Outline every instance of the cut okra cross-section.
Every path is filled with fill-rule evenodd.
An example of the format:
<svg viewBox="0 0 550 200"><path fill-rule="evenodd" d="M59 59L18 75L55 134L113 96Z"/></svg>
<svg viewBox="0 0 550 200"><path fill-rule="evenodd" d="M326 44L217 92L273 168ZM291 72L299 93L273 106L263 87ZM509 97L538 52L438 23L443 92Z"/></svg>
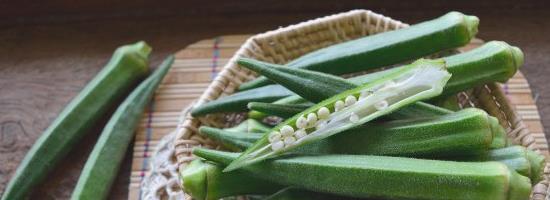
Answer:
<svg viewBox="0 0 550 200"><path fill-rule="evenodd" d="M357 126L417 101L425 99L439 95L451 75L445 70L445 64L443 60L433 60L421 59L378 80L341 93L323 101L286 120L274 128L227 167L224 171L230 171L246 165L258 162L268 158L275 157L304 144L320 140L330 136Z"/></svg>

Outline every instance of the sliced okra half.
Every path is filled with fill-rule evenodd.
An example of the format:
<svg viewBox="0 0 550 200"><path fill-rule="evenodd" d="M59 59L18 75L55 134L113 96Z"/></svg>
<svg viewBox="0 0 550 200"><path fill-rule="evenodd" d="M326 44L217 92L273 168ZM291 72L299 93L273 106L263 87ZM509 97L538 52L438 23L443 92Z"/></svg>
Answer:
<svg viewBox="0 0 550 200"><path fill-rule="evenodd" d="M420 100L427 99L439 95L451 75L446 70L444 60L435 60L421 59L396 71L369 83L341 93L323 101L288 119L277 126L243 153L239 158L231 163L224 171L229 171L270 158L275 157L299 146L319 140L360 125L405 106Z"/></svg>

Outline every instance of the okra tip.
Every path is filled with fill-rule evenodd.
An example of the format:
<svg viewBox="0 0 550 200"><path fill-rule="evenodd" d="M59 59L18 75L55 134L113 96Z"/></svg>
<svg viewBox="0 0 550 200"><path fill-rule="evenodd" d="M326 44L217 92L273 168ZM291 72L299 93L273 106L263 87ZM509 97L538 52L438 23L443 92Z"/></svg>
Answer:
<svg viewBox="0 0 550 200"><path fill-rule="evenodd" d="M465 18L465 23L467 27L469 34L470 38L473 38L478 32L479 18L475 16L470 15L466 15Z"/></svg>
<svg viewBox="0 0 550 200"><path fill-rule="evenodd" d="M471 15L466 15L460 12L456 11L452 11L445 15L447 17L456 19L461 21L461 22L466 28L466 29L468 32L469 39L473 38L478 32L479 20L479 18L475 16Z"/></svg>
<svg viewBox="0 0 550 200"><path fill-rule="evenodd" d="M135 56L136 55L141 59L147 59L152 50L152 47L147 44L147 43L143 41L140 41L133 44L121 47L122 48L117 49L117 51L123 51L121 52L128 51L135 52Z"/></svg>
<svg viewBox="0 0 550 200"><path fill-rule="evenodd" d="M510 49L514 62L516 71L523 65L524 61L524 55L521 49L517 47L513 46Z"/></svg>

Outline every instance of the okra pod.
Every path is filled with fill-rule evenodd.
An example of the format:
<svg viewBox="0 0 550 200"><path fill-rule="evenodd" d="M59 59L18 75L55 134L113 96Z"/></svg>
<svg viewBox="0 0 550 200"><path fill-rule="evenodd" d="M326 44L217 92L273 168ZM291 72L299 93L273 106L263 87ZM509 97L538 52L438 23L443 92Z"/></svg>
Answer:
<svg viewBox="0 0 550 200"><path fill-rule="evenodd" d="M286 64L288 67L305 69L338 75L363 71L390 65L425 56L444 50L459 47L468 43L477 33L479 21L478 17L466 15L458 12L450 12L438 18L424 22L405 28L368 36L334 45L314 51L305 55ZM260 77L252 81L242 84L240 90L247 90L272 83L264 77Z"/></svg>
<svg viewBox="0 0 550 200"><path fill-rule="evenodd" d="M430 200L449 199L480 200L508 200L527 199L531 191L531 184L529 179L507 168L504 164L497 162L464 162L428 160L409 158L363 155L322 155L318 156L291 156L267 161L244 167L241 169L259 178L284 185L290 185L308 190L361 198L375 197L389 199L425 199ZM230 163L237 158L240 154L206 149L196 148L193 153L202 158L225 165Z"/></svg>
<svg viewBox="0 0 550 200"><path fill-rule="evenodd" d="M254 119L248 119L235 126L236 127L227 128L224 130L235 132L245 132L249 133L266 132L270 131L271 127L269 127L258 121Z"/></svg>
<svg viewBox="0 0 550 200"><path fill-rule="evenodd" d="M247 104L250 102L271 102L294 94L285 88L279 85L270 85L264 87L260 90L252 90L240 92L235 94L212 101L208 102L204 104L194 108L190 113L194 116L201 116L212 113L225 112L236 112L247 111Z"/></svg>
<svg viewBox="0 0 550 200"><path fill-rule="evenodd" d="M131 90L148 72L148 57L151 49L145 42L139 42L134 44L120 47L115 51L111 59L105 66L60 113L52 123L36 141L20 164L7 186L2 196L2 200L24 199L36 185L38 185L55 166L62 159L68 154L73 147L95 124L98 120L108 112L108 109L124 98Z"/></svg>
<svg viewBox="0 0 550 200"><path fill-rule="evenodd" d="M112 116L104 128L85 165L70 199L74 200L97 199L106 199L113 183L116 177L127 150L128 146L134 137L137 123L139 122L145 108L151 99L156 89L172 65L174 57L170 55L159 67L156 71L135 88L117 109Z"/></svg>
<svg viewBox="0 0 550 200"><path fill-rule="evenodd" d="M223 167L218 166L218 164L211 163L207 163L200 159L196 159L189 164L180 174L182 182L182 187L186 193L192 196L196 200L216 200L225 197L240 195L259 194L270 194L279 190L284 187L272 182L259 179L249 175L249 174L244 171L222 172Z"/></svg>
<svg viewBox="0 0 550 200"><path fill-rule="evenodd" d="M248 108L252 111L255 111L263 113L267 115L271 115L283 118L288 118L293 116L299 113L312 106L313 104L309 103L305 104L278 104L268 103L256 102L252 102L248 104ZM253 117L259 117L254 115L252 112Z"/></svg>
<svg viewBox="0 0 550 200"><path fill-rule="evenodd" d="M440 94L446 82L451 76L445 69L444 60L431 60L421 59L391 74L376 81L341 93L323 101L288 119L273 128L269 134L265 136L249 149L238 159L226 169L228 171L272 157L275 157L304 144L320 140L343 131L353 128L415 102L436 96Z"/></svg>

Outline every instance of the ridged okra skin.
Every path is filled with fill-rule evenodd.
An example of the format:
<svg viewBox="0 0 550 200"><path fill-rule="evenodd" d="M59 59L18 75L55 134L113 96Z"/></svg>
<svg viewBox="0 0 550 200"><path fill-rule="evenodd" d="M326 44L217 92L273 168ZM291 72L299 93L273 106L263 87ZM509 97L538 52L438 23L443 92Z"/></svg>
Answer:
<svg viewBox="0 0 550 200"><path fill-rule="evenodd" d="M286 104L296 104L305 105L310 103L310 102L297 95L291 95L289 96L288 96L272 102L271 104L285 105ZM253 109L249 111L248 116L250 118L261 120L270 115L274 111L267 113L261 112Z"/></svg>
<svg viewBox="0 0 550 200"><path fill-rule="evenodd" d="M111 59L104 67L61 112L58 116L37 140L20 164L4 192L1 200L24 199L35 186L40 183L62 158L66 156L74 146L102 116L107 113L108 109L123 99L136 84L148 74L148 58L151 48L144 42L140 42L133 44L119 47L114 53Z"/></svg>
<svg viewBox="0 0 550 200"><path fill-rule="evenodd" d="M255 176L284 185L291 185L312 191L323 192L352 197L367 198L372 197L390 199L419 199L496 200L510 200L527 199L531 191L531 184L528 178L508 169L505 165L498 162L463 162L428 160L408 158L361 155L322 155L318 156L290 156L246 166L241 169ZM238 157L238 153L233 153L197 148L192 152L198 156L219 163L228 164Z"/></svg>
<svg viewBox="0 0 550 200"><path fill-rule="evenodd" d="M198 159L192 162L179 174L182 181L182 185L185 192L190 195L196 200L217 200L224 197L240 195L261 194L270 194L280 190L284 186L271 182L256 178L243 171L238 171L223 173L222 170L223 168L214 163L208 163L202 160Z"/></svg>
<svg viewBox="0 0 550 200"><path fill-rule="evenodd" d="M373 35L342 43L330 46L307 54L286 64L288 67L305 69L338 75L363 71L390 65L405 61L422 57L443 50L462 46L466 44L477 34L479 21L478 17L465 15L458 12L450 12L438 18L424 22L405 28ZM271 83L268 79L261 77L243 84L240 89L245 90L263 86Z"/></svg>
<svg viewBox="0 0 550 200"><path fill-rule="evenodd" d="M359 200L362 198L357 198L341 196L325 193L314 192L301 189L292 187L287 187L271 195L264 198L264 200Z"/></svg>
<svg viewBox="0 0 550 200"><path fill-rule="evenodd" d="M323 139L330 136L355 127L418 101L430 98L440 94L444 85L451 75L445 69L443 60L430 60L422 59L372 83L366 84L331 97L286 120L273 128L270 134L261 139L253 146L243 153L241 158L237 159L233 164L228 166L226 170L231 170L269 158L274 157L302 145Z"/></svg>
<svg viewBox="0 0 550 200"><path fill-rule="evenodd" d="M293 116L312 106L313 104L309 103L303 104L280 104L270 103L254 102L250 102L247 107L252 111L256 111L256 113L262 113L263 115L268 116L275 116L283 118L288 118ZM259 114L257 115L253 113L249 112L249 116L256 118L261 117L261 115Z"/></svg>
<svg viewBox="0 0 550 200"><path fill-rule="evenodd" d="M236 126L229 128L224 129L228 131L239 132L253 133L262 132L266 132L270 130L272 128L254 119L250 119L250 118L242 122Z"/></svg>
<svg viewBox="0 0 550 200"><path fill-rule="evenodd" d="M212 113L227 112L239 112L247 110L247 104L252 101L257 102L272 102L279 99L292 95L293 93L283 87L279 85L271 85L264 87L260 90L253 90L240 92L235 94L212 101L206 103L198 107L194 108L191 112L192 116L201 116Z"/></svg>

